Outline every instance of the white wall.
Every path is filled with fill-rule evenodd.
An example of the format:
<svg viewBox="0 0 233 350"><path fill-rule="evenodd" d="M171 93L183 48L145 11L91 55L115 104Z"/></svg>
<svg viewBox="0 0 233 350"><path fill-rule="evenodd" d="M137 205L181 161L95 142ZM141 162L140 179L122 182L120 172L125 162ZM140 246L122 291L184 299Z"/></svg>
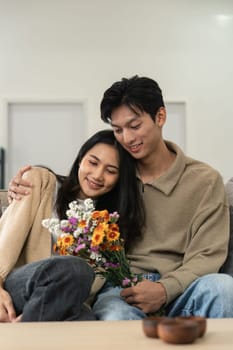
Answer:
<svg viewBox="0 0 233 350"><path fill-rule="evenodd" d="M114 81L137 74L151 77L158 81L163 91L165 100L186 102L187 121L186 150L189 155L207 162L219 170L226 180L233 175L232 153L233 149L233 25L233 0L97 0L0 0L0 144L6 146L4 107L5 99L23 98L56 99L74 98L87 101L88 129L88 136L93 132L105 126L99 118L99 103L103 93Z"/></svg>

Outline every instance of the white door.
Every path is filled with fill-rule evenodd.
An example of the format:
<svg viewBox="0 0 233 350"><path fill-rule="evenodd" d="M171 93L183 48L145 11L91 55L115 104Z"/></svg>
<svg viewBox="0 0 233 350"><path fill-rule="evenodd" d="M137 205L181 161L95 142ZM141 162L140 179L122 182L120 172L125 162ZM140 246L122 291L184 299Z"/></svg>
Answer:
<svg viewBox="0 0 233 350"><path fill-rule="evenodd" d="M84 106L82 103L70 102L65 103L55 102L47 102L43 103L33 102L28 103L20 102L13 103L8 103L7 113L8 125L8 146L6 154L6 187L9 181L19 168L27 164L36 165L44 165L49 167L57 173L66 175L70 169L82 143L86 140L87 136L86 127L87 129L87 122L84 110Z"/></svg>
<svg viewBox="0 0 233 350"><path fill-rule="evenodd" d="M166 102L167 118L166 123L163 130L163 137L168 140L173 142L180 146L180 147L185 153L186 145L186 122L185 107L185 103L181 102Z"/></svg>

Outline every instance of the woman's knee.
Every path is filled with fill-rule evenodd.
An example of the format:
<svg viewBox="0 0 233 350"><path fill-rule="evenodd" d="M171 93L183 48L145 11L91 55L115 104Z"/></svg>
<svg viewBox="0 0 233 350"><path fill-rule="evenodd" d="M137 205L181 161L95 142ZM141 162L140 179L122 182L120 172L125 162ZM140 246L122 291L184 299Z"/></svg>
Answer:
<svg viewBox="0 0 233 350"><path fill-rule="evenodd" d="M66 271L64 272L73 274L78 277L85 277L89 276L93 281L95 273L94 272L93 268L89 265L87 263L84 259L78 257L72 256L57 256L59 257L54 257L49 260L51 260L51 264L54 264L59 271Z"/></svg>
<svg viewBox="0 0 233 350"><path fill-rule="evenodd" d="M35 263L36 267L32 276L28 281L29 284L43 285L52 284L63 285L69 288L77 286L81 284L84 290L89 290L93 282L94 278L94 272L92 268L82 259L72 256L56 256L51 258L42 260L39 262Z"/></svg>

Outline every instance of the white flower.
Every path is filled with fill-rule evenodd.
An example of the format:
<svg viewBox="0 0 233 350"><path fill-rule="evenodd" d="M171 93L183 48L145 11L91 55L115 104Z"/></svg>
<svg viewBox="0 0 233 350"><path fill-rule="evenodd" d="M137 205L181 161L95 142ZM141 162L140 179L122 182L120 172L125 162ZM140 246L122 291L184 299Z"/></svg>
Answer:
<svg viewBox="0 0 233 350"><path fill-rule="evenodd" d="M68 218L73 217L79 219L85 219L85 220L89 218L91 214L95 209L94 202L92 199L88 198L84 200L71 201L73 202L69 203L69 208L66 212L66 214Z"/></svg>
<svg viewBox="0 0 233 350"><path fill-rule="evenodd" d="M86 211L93 212L91 211L95 210L94 201L92 199L88 198L89 199L85 199L84 202L85 207Z"/></svg>
<svg viewBox="0 0 233 350"><path fill-rule="evenodd" d="M78 208L77 201L73 201L69 203L69 208L74 211L77 211Z"/></svg>
<svg viewBox="0 0 233 350"><path fill-rule="evenodd" d="M60 228L60 223L59 219L55 218L50 218L52 219L44 219L42 222L42 226L48 229L49 231L49 232L53 233L57 233Z"/></svg>
<svg viewBox="0 0 233 350"><path fill-rule="evenodd" d="M60 225L54 225L53 229L54 230L50 232L54 233L58 238L63 232L60 227Z"/></svg>
<svg viewBox="0 0 233 350"><path fill-rule="evenodd" d="M51 219L46 219L42 220L42 226L48 229L49 228Z"/></svg>
<svg viewBox="0 0 233 350"><path fill-rule="evenodd" d="M68 226L69 222L68 220L61 220L60 225L61 228L63 228L67 226Z"/></svg>
<svg viewBox="0 0 233 350"><path fill-rule="evenodd" d="M75 217L73 218L78 218L79 220L80 216L80 213L79 212L72 209L70 209L66 211L66 214L68 218Z"/></svg>
<svg viewBox="0 0 233 350"><path fill-rule="evenodd" d="M102 258L102 255L98 253L94 252L91 252L90 257L91 260L95 260L97 262L101 262Z"/></svg>
<svg viewBox="0 0 233 350"><path fill-rule="evenodd" d="M73 233L73 235L76 239L80 234L84 233L83 232L82 228L78 227Z"/></svg>

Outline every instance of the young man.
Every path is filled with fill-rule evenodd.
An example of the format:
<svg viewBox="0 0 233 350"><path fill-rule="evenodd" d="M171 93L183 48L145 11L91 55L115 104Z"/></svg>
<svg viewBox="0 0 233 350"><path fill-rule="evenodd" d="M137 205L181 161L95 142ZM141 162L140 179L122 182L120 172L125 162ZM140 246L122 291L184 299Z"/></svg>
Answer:
<svg viewBox="0 0 233 350"><path fill-rule="evenodd" d="M205 164L185 156L178 146L163 139L162 130L166 120L166 113L161 90L157 83L151 79L137 76L130 79L123 79L113 84L104 94L101 104L101 117L103 121L111 124L116 138L129 153L136 159L138 172L138 181L141 188L146 211L146 223L142 240L135 245L128 254L133 272L144 273L147 279L133 287L121 290L107 286L101 291L93 308L98 319L139 319L145 317L145 313L154 313L164 306L166 313L170 316L195 314L210 317L233 317L233 277L221 274L217 274L227 255L227 251L229 235L229 211L222 178L217 171Z"/></svg>
<svg viewBox="0 0 233 350"><path fill-rule="evenodd" d="M179 147L173 143L163 140L162 130L166 120L166 112L160 87L153 79L135 76L129 79L123 79L113 84L104 94L101 104L101 118L112 126L116 138L129 153L136 159L138 172L138 182L141 189L146 212L146 222L142 238L128 253L132 270L137 273L143 273L145 279L133 287L122 289L108 285L101 290L93 307L93 311L98 319L107 320L140 319L163 308L168 316L187 315L201 315L207 317L233 317L233 280L230 276L217 273L226 258L229 236L229 211L223 183L220 174L208 165L185 156ZM19 171L11 188L14 192L16 183L22 184Z"/></svg>

